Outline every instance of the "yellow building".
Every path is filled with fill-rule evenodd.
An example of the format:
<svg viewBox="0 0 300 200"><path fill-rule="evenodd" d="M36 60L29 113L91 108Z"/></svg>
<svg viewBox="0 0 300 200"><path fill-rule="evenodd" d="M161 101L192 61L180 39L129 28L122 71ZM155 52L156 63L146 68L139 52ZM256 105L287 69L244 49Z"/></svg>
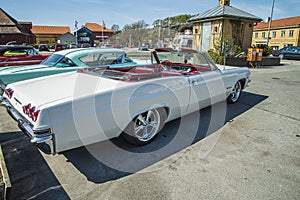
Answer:
<svg viewBox="0 0 300 200"><path fill-rule="evenodd" d="M215 49L220 48L222 42L227 40L232 41L231 45L240 46L245 52L250 45L251 47L253 28L253 24L261 20L260 18L247 12L241 10L234 7L230 6L230 0L219 0L219 5L215 8L211 9L188 20L188 21L193 23L193 48L199 50L206 51L210 49Z"/></svg>
<svg viewBox="0 0 300 200"><path fill-rule="evenodd" d="M295 16L297 17L285 18L276 20L272 20L272 21L270 29L270 33L269 30L269 22L259 22L254 28L252 43L253 45L258 46L269 44L267 45L273 47L273 49L278 49L282 48L286 46L300 46L300 16ZM269 34L269 42L267 39Z"/></svg>

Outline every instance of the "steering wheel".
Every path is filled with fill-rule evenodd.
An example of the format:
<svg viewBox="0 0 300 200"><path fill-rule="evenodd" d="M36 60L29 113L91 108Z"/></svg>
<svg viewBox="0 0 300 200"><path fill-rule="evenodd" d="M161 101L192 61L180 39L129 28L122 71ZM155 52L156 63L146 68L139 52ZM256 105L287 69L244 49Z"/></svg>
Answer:
<svg viewBox="0 0 300 200"><path fill-rule="evenodd" d="M159 64L159 70L162 71L170 71L171 67L171 62L167 60L164 61Z"/></svg>
<svg viewBox="0 0 300 200"><path fill-rule="evenodd" d="M162 64L159 64L158 68L160 72L163 71L169 71L170 69L171 68L167 65L165 65L161 63Z"/></svg>

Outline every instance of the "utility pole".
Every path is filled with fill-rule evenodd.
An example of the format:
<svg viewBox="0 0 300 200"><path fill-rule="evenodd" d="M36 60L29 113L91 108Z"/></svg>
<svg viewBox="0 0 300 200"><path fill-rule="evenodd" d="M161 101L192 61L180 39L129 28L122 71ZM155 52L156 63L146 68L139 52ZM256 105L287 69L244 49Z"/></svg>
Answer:
<svg viewBox="0 0 300 200"><path fill-rule="evenodd" d="M79 21L75 20L75 43L77 47L78 43L78 31L77 33L78 29L78 22Z"/></svg>
<svg viewBox="0 0 300 200"><path fill-rule="evenodd" d="M161 27L161 20L159 20L158 29L158 45L160 48L159 44L160 46L160 39L161 35L160 37Z"/></svg>
<svg viewBox="0 0 300 200"><path fill-rule="evenodd" d="M102 46L104 46L104 28L105 24L103 19L102 22L102 42L101 40Z"/></svg>
<svg viewBox="0 0 300 200"><path fill-rule="evenodd" d="M268 46L269 46L270 34L271 27L272 23L273 14L274 8L275 0L273 0L272 5L271 14L269 22L268 30L267 45Z"/></svg>
<svg viewBox="0 0 300 200"><path fill-rule="evenodd" d="M170 26L171 26L170 23L170 16L168 19L168 46L171 46L171 36L170 33L171 35Z"/></svg>

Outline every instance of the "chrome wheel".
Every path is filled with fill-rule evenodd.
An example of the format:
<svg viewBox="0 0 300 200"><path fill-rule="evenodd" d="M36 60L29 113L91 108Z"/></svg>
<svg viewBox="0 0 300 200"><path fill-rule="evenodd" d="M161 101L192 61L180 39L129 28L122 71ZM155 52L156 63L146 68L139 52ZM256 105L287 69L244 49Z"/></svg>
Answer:
<svg viewBox="0 0 300 200"><path fill-rule="evenodd" d="M130 143L136 145L143 145L151 142L164 126L167 115L166 110L163 108L155 108L157 109L152 109L138 115L131 121L125 129L122 135L122 137Z"/></svg>
<svg viewBox="0 0 300 200"><path fill-rule="evenodd" d="M235 85L231 94L229 95L228 100L229 103L233 103L237 102L240 97L242 89L242 87L240 81L238 81Z"/></svg>
<svg viewBox="0 0 300 200"><path fill-rule="evenodd" d="M151 140L156 134L158 131L159 126L160 122L159 112L155 109L151 110L150 110L142 114L138 115L134 122L134 136L139 140L143 142L147 142Z"/></svg>

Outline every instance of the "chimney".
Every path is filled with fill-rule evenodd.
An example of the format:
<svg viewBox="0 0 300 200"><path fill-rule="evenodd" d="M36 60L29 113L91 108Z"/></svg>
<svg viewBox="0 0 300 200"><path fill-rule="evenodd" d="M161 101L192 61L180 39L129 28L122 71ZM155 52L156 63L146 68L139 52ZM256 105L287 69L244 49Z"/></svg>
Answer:
<svg viewBox="0 0 300 200"><path fill-rule="evenodd" d="M230 0L219 0L219 6L230 6Z"/></svg>

